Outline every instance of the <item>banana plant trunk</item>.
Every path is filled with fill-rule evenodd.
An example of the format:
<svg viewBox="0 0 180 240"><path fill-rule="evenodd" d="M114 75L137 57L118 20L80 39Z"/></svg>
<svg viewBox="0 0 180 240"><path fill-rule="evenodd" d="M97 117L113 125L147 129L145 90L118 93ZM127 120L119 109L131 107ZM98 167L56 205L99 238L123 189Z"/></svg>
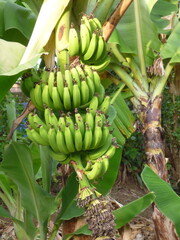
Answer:
<svg viewBox="0 0 180 240"><path fill-rule="evenodd" d="M162 97L158 96L152 101L148 101L147 107L142 107L140 115L142 126L141 130L143 135L144 141L145 152L147 157L147 162L150 167L155 172L164 180L168 182L168 175L166 165L166 160L164 151L165 147L164 141L165 139L165 135L163 129L161 125L161 109ZM171 221L162 214L158 209L156 205L153 206L153 218L155 229L155 240L178 240L178 238L173 225Z"/></svg>

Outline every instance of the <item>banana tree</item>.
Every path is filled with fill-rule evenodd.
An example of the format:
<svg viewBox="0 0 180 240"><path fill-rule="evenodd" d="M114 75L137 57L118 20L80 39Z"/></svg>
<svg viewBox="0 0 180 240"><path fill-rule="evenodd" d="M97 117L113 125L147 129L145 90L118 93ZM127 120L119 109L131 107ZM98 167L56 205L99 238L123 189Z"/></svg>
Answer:
<svg viewBox="0 0 180 240"><path fill-rule="evenodd" d="M140 127L145 139L145 147L150 166L165 180L167 180L167 174L163 149L162 144L162 129L160 123L160 113L161 95L162 91L175 62L177 61L178 57L175 50L168 52L168 42L164 49L164 56L161 56L163 50L159 55L165 59L171 57L171 61L165 63L166 67L164 72L162 66L162 62L158 55L160 51L161 43L158 37L158 32L156 26L156 22L159 16L156 15L156 10L160 8L155 3L156 1L150 3L134 1L126 15L122 16L132 1L120 1L119 5L116 1L81 1L72 2L68 1L59 3L59 1L55 0L53 1L44 1L39 13L32 35L27 47L14 43L12 49L17 49L20 53L20 58L13 57L12 61L12 65L8 65L8 68L2 66L0 70L2 74L0 82L2 86L8 75L8 84L1 89L1 98L9 88L25 70L33 67L41 55L44 56L40 64L43 64L52 71L56 66L65 74L67 66L72 63L76 66L76 61L81 61L97 70L103 70L107 69L116 73L119 77L130 90L130 96L134 96L132 100L142 125ZM88 34L83 34L85 30L81 30L80 19L80 13L83 12L89 14L93 12L103 24L106 19L110 9L116 5L117 7L109 19L105 23L103 29L103 37L107 42L111 34L112 34L107 46L109 50L109 54L100 47L96 51L96 46L105 46L103 39L99 33L99 23L91 22L93 31L91 41ZM87 190L86 187L91 187L87 180L88 174L84 177L84 168L78 156L74 155L73 159L69 160L64 154L54 154L51 156L57 159L63 164L70 162L76 172L82 189ZM40 100L41 94L39 86L42 83L36 83L36 93L34 96L35 88L30 86L23 92L28 92L34 105L41 111L44 111L43 107L43 102L53 107L61 105L61 102L54 102L54 92L49 99L46 98L42 101L45 91ZM77 40L77 37L69 38L70 26L70 20L75 24L75 29L80 30L80 47L74 48L72 41ZM43 230L44 224L47 220L47 213L42 222L37 208L34 216L37 215L41 228L41 238L44 239L45 235ZM30 8L33 6L34 13L37 14L41 0L37 5L30 1L26 1ZM144 33L143 22L149 26L149 34L144 38ZM164 228L164 232L168 232L170 239L174 239L175 235L169 228ZM154 220L157 222L157 215L163 220L168 221L166 218L162 217L161 213L156 209ZM165 226L165 222L161 221L161 225L157 225L157 236L161 239L159 235L161 231L160 227ZM82 94L83 103L87 103L87 97L89 93L87 91ZM98 93L99 99L105 98L102 86ZM64 211L57 220L57 227L64 219ZM35 141L43 145L47 144L45 137ZM3 164L3 170L8 173L8 159ZM1 40L1 44L5 49L10 47L7 42ZM63 100L66 104L64 109L69 110L71 102ZM174 29L169 37L170 45L171 43L170 37L174 35L172 42L176 36L176 32ZM176 4L172 3L170 8L177 10ZM58 84L58 81L50 83L52 88ZM42 129L43 123L41 120L40 127L35 126L36 129ZM77 103L78 97L73 99L74 107ZM54 128L50 128L49 136L53 134ZM29 138L34 140L31 131L29 131ZM135 26L128 26L128 22L135 23ZM153 14L155 14L154 23L150 20L150 15L153 20ZM83 206L87 205L82 201L78 205ZM56 151L54 144L51 144L51 148ZM111 102L115 102L117 94L113 98ZM67 49L71 55L70 60L67 53ZM121 17L120 25L115 28ZM128 38L132 30L132 39ZM145 67L149 67L149 72L148 74ZM158 56L153 67L151 65ZM90 192L94 196L99 194ZM79 53L80 59L75 56ZM119 121L116 122L115 126L119 125ZM126 34L121 36L123 30ZM9 55L11 56L11 49L9 49ZM163 235L163 239L168 239L167 237ZM107 110L107 105L102 108ZM49 116L54 116L50 111ZM9 149L9 157L12 153ZM2 64L5 59L1 58ZM37 120L32 123L31 128ZM72 84L76 85L77 80ZM64 88L68 89L65 83ZM93 174L89 175L90 180ZM160 1L160 4L164 3L164 1ZM94 17L90 17L88 22ZM44 81L44 76L40 75ZM12 172L8 174L12 177ZM12 148L16 149L15 144ZM161 30L161 23L159 27ZM29 115L29 122L31 122ZM155 10L152 9L153 5Z"/></svg>

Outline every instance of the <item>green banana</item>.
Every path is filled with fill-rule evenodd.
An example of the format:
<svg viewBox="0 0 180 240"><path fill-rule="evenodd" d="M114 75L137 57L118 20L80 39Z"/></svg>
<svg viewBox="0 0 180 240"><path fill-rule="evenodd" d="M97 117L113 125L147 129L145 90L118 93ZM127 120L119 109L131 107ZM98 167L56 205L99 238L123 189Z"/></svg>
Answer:
<svg viewBox="0 0 180 240"><path fill-rule="evenodd" d="M69 55L72 56L76 56L78 55L80 50L80 46L78 34L75 28L73 27L71 27L69 31Z"/></svg>
<svg viewBox="0 0 180 240"><path fill-rule="evenodd" d="M87 75L86 79L89 89L89 99L92 99L94 95L95 91L94 81L88 76Z"/></svg>
<svg viewBox="0 0 180 240"><path fill-rule="evenodd" d="M65 122L66 120L66 125L68 125L70 130L72 134L73 137L74 135L74 129L75 131L74 126L74 120L72 116L71 117L72 113L70 112L68 112L65 117L66 118Z"/></svg>
<svg viewBox="0 0 180 240"><path fill-rule="evenodd" d="M73 136L68 125L67 124L64 131L65 141L66 145L69 152L71 152L71 153L76 151L75 149L74 140Z"/></svg>
<svg viewBox="0 0 180 240"><path fill-rule="evenodd" d="M53 114L55 113L51 111L49 117L49 121L51 126L53 126L56 130L57 132L58 126L58 120L55 114Z"/></svg>
<svg viewBox="0 0 180 240"><path fill-rule="evenodd" d="M102 168L101 160L97 159L94 164L93 164L91 168L93 168L89 171L85 171L85 173L88 179L90 180L94 180L98 178L101 172Z"/></svg>
<svg viewBox="0 0 180 240"><path fill-rule="evenodd" d="M58 146L56 140L56 135L57 133L54 127L52 125L48 132L48 138L49 144L53 151L57 153L59 152Z"/></svg>
<svg viewBox="0 0 180 240"><path fill-rule="evenodd" d="M60 96L58 92L57 86L53 86L52 91L52 99L55 111L56 110L63 110L64 108L63 104L60 98Z"/></svg>
<svg viewBox="0 0 180 240"><path fill-rule="evenodd" d="M50 116L51 112L50 108L46 107L44 111L44 117L46 125L48 128L49 129L51 125L50 120Z"/></svg>
<svg viewBox="0 0 180 240"><path fill-rule="evenodd" d="M83 61L85 61L90 60L90 59L93 55L95 52L97 48L97 39L98 37L96 33L94 33L93 32L92 37L88 46L88 48L84 55L83 56Z"/></svg>
<svg viewBox="0 0 180 240"><path fill-rule="evenodd" d="M49 93L52 98L52 89L54 85L55 79L55 75L54 71L51 71L49 75L48 82Z"/></svg>
<svg viewBox="0 0 180 240"><path fill-rule="evenodd" d="M34 82L32 80L32 76L31 75L25 78L22 78L21 82L21 86L20 84L22 91L23 91L25 95L29 97L30 96L30 92L31 90L34 86Z"/></svg>
<svg viewBox="0 0 180 240"><path fill-rule="evenodd" d="M71 75L71 71L68 69L66 69L64 75L65 81L67 82L68 88L71 96L72 98L73 90L73 80Z"/></svg>
<svg viewBox="0 0 180 240"><path fill-rule="evenodd" d="M90 102L89 107L89 111L93 114L91 115L95 116L97 108L98 108L98 97L96 96L94 96Z"/></svg>
<svg viewBox="0 0 180 240"><path fill-rule="evenodd" d="M102 115L101 111L97 110L96 113L94 123L95 121L95 127L99 125L101 128L103 126L104 120L104 115Z"/></svg>
<svg viewBox="0 0 180 240"><path fill-rule="evenodd" d="M109 167L109 158L105 155L101 157L101 164L102 168L101 166L101 171L100 176L103 176L107 171Z"/></svg>
<svg viewBox="0 0 180 240"><path fill-rule="evenodd" d="M29 138L30 135L31 139L33 139L35 143L42 145L48 146L49 144L49 143L45 141L35 129L30 129L30 132L28 129L27 134Z"/></svg>
<svg viewBox="0 0 180 240"><path fill-rule="evenodd" d="M102 129L102 139L100 145L101 146L103 146L105 144L108 137L111 136L112 139L112 136L110 135L109 126L108 124L104 124L103 128Z"/></svg>
<svg viewBox="0 0 180 240"><path fill-rule="evenodd" d="M81 81L79 73L76 67L72 67L74 68L71 68L71 74L74 81L75 79L75 81L77 84L79 88L81 84Z"/></svg>
<svg viewBox="0 0 180 240"><path fill-rule="evenodd" d="M34 122L34 120L33 116L34 118L34 113L30 112L28 115L28 121L30 125L31 128L36 129L37 129L37 124L38 123Z"/></svg>
<svg viewBox="0 0 180 240"><path fill-rule="evenodd" d="M117 146L113 144L112 144L106 152L105 155L109 158L113 157L113 156L115 153Z"/></svg>
<svg viewBox="0 0 180 240"><path fill-rule="evenodd" d="M90 77L88 78L91 78L94 82L94 76L93 71L89 65L84 65L84 67L83 68L86 75Z"/></svg>
<svg viewBox="0 0 180 240"><path fill-rule="evenodd" d="M95 17L93 18L92 19L96 25L98 27L96 28L102 29L102 25L98 18Z"/></svg>
<svg viewBox="0 0 180 240"><path fill-rule="evenodd" d="M93 78L95 87L95 91L98 92L99 92L101 84L101 80L99 74L97 73L98 72L93 70Z"/></svg>
<svg viewBox="0 0 180 240"><path fill-rule="evenodd" d="M64 134L62 130L60 129L58 129L56 136L56 138L57 146L60 152L63 153L68 154L69 152L66 145L65 140Z"/></svg>
<svg viewBox="0 0 180 240"><path fill-rule="evenodd" d="M96 149L92 150L88 153L88 159L92 160L96 160L98 158L102 157L107 151L111 145L112 143L112 137L110 134L106 140L105 144L102 146Z"/></svg>
<svg viewBox="0 0 180 240"><path fill-rule="evenodd" d="M92 31L89 21L88 17L85 15L83 15L81 21L83 23L86 25L90 33L90 36L92 36Z"/></svg>
<svg viewBox="0 0 180 240"><path fill-rule="evenodd" d="M69 155L61 153L55 153L54 151L50 151L50 154L52 158L58 161L62 164L68 164L70 160Z"/></svg>
<svg viewBox="0 0 180 240"><path fill-rule="evenodd" d="M73 98L73 107L76 108L80 106L81 104L81 94L80 89L77 83L75 82L74 81L73 88L73 92L72 96L73 94L72 100Z"/></svg>
<svg viewBox="0 0 180 240"><path fill-rule="evenodd" d="M42 99L44 104L45 104L49 107L53 109L54 107L53 101L52 101L49 90L49 86L47 85L46 84L43 88L42 95Z"/></svg>
<svg viewBox="0 0 180 240"><path fill-rule="evenodd" d="M36 114L34 114L33 117L34 124L35 123L38 125L42 125L47 131L48 129L48 127L44 121L42 121L40 117Z"/></svg>
<svg viewBox="0 0 180 240"><path fill-rule="evenodd" d="M89 100L89 88L87 82L83 79L81 82L81 89L79 90L81 90L82 104L82 105L86 104Z"/></svg>
<svg viewBox="0 0 180 240"><path fill-rule="evenodd" d="M74 137L75 143L75 147L77 151L81 151L82 149L83 142L82 135L77 123L75 123L75 130Z"/></svg>
<svg viewBox="0 0 180 240"><path fill-rule="evenodd" d="M47 145L49 145L48 134L47 128L46 130L43 125L39 125L39 133L43 140L45 141Z"/></svg>
<svg viewBox="0 0 180 240"><path fill-rule="evenodd" d="M80 113L79 114L77 107L75 110L75 121L77 125L81 132L82 137L84 137L85 127L84 126L84 122L82 117Z"/></svg>
<svg viewBox="0 0 180 240"><path fill-rule="evenodd" d="M76 68L80 77L80 81L81 80L86 78L86 75L84 71L82 66L78 65L76 65Z"/></svg>
<svg viewBox="0 0 180 240"><path fill-rule="evenodd" d="M66 82L64 89L63 98L63 102L65 110L70 110L72 107L71 97L68 86L67 87L67 83Z"/></svg>
<svg viewBox="0 0 180 240"><path fill-rule="evenodd" d="M85 126L86 126L85 131L83 142L83 150L89 150L91 146L93 137L92 131L90 126L86 123Z"/></svg>
<svg viewBox="0 0 180 240"><path fill-rule="evenodd" d="M110 96L106 96L100 106L99 105L99 110L101 110L104 114L108 112L110 106L110 102L111 100Z"/></svg>
<svg viewBox="0 0 180 240"><path fill-rule="evenodd" d="M105 44L106 44L102 36L99 36L98 40L97 51L95 53L94 58L95 62L99 60L101 60L102 56L104 58L103 54L104 56L104 52L105 50L107 55L106 47Z"/></svg>
<svg viewBox="0 0 180 240"><path fill-rule="evenodd" d="M100 84L99 89L97 94L98 96L98 105L101 105L102 101L103 102L105 94L105 90L102 84Z"/></svg>
<svg viewBox="0 0 180 240"><path fill-rule="evenodd" d="M43 69L41 73L40 78L42 81L42 82L44 85L48 83L49 74L49 70L46 68L44 69Z"/></svg>
<svg viewBox="0 0 180 240"><path fill-rule="evenodd" d="M89 108L86 108L85 123L90 127L92 131L94 130L94 126L95 122L94 121L94 117L92 113L91 113Z"/></svg>
<svg viewBox="0 0 180 240"><path fill-rule="evenodd" d="M64 81L62 73L59 71L57 73L56 79L57 87L61 100L63 99L64 85Z"/></svg>
<svg viewBox="0 0 180 240"><path fill-rule="evenodd" d="M93 18L90 18L89 21L89 23L91 27L91 31L93 32L97 30L98 30L97 27L96 23L94 22ZM99 28L99 27L98 26L98 28Z"/></svg>
<svg viewBox="0 0 180 240"><path fill-rule="evenodd" d="M94 129L93 135L93 139L92 143L91 148L94 149L98 148L101 142L102 138L102 130L101 126L97 125Z"/></svg>
<svg viewBox="0 0 180 240"><path fill-rule="evenodd" d="M32 127L31 129L30 126L27 128L26 129L26 133L28 138L33 142L37 143L34 139L31 132Z"/></svg>
<svg viewBox="0 0 180 240"><path fill-rule="evenodd" d="M30 97L32 102L36 108L42 111L45 109L40 105L39 104L36 100L35 95L35 88L32 88L30 92Z"/></svg>
<svg viewBox="0 0 180 240"><path fill-rule="evenodd" d="M111 61L111 58L108 53L107 56L105 58L104 57L102 61L95 64L92 64L91 66L93 70L99 71L103 71L107 68Z"/></svg>
<svg viewBox="0 0 180 240"><path fill-rule="evenodd" d="M58 121L58 125L63 132L64 132L65 126L66 125L65 114L63 113L61 113Z"/></svg>
<svg viewBox="0 0 180 240"><path fill-rule="evenodd" d="M91 35L87 26L85 25L87 24L81 23L80 28L80 48L81 48L80 50L81 54L87 53L86 52L89 46L91 38Z"/></svg>

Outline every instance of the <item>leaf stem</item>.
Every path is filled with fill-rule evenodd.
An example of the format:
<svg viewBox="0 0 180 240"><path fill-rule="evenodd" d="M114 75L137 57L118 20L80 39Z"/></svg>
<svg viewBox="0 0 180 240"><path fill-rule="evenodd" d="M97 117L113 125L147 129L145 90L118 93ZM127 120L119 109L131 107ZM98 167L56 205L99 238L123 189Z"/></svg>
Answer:
<svg viewBox="0 0 180 240"><path fill-rule="evenodd" d="M136 27L137 41L138 55L140 63L140 67L144 82L145 81L147 81L146 68L145 63L145 59L144 55L142 39L141 30L140 16L139 7L139 0L134 0L134 5L135 21Z"/></svg>

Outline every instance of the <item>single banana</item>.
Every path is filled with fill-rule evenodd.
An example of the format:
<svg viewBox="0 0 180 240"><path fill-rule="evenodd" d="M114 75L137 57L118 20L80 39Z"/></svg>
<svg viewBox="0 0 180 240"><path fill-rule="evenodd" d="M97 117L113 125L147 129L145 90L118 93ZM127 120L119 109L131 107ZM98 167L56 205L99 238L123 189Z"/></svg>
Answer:
<svg viewBox="0 0 180 240"><path fill-rule="evenodd" d="M62 130L60 129L58 129L56 136L56 138L57 146L60 152L63 153L68 154L69 152L66 145L65 140L64 134Z"/></svg>
<svg viewBox="0 0 180 240"><path fill-rule="evenodd" d="M104 116L100 110L98 110L96 111L95 120L95 127L99 125L101 128L103 126L104 120Z"/></svg>
<svg viewBox="0 0 180 240"><path fill-rule="evenodd" d="M73 152L77 151L75 149L74 139L72 134L68 125L67 124L64 131L65 141L66 145L69 152Z"/></svg>
<svg viewBox="0 0 180 240"><path fill-rule="evenodd" d="M75 147L77 151L81 151L82 149L83 142L82 135L77 123L75 123L75 130L74 137L75 143Z"/></svg>
<svg viewBox="0 0 180 240"><path fill-rule="evenodd" d="M87 108L86 111L85 119L85 123L90 127L93 132L94 129L94 124L95 126L94 117L92 113L91 113L89 108Z"/></svg>
<svg viewBox="0 0 180 240"><path fill-rule="evenodd" d="M92 143L91 148L94 149L98 148L101 142L102 136L102 130L101 126L97 125L94 129L93 135L93 139Z"/></svg>
<svg viewBox="0 0 180 240"><path fill-rule="evenodd" d="M57 133L54 127L52 125L48 132L48 139L50 147L51 147L54 152L58 153L59 151L56 139L56 135Z"/></svg>
<svg viewBox="0 0 180 240"><path fill-rule="evenodd" d="M36 129L37 129L37 124L38 123L34 122L34 117L33 119L34 113L30 112L28 115L28 121L31 128Z"/></svg>
<svg viewBox="0 0 180 240"><path fill-rule="evenodd" d="M51 111L50 108L46 107L44 111L44 117L46 125L48 129L51 127L50 118Z"/></svg>
<svg viewBox="0 0 180 240"><path fill-rule="evenodd" d="M111 144L111 145L107 151L106 151L105 155L109 158L113 157L113 156L115 153L117 146L113 144Z"/></svg>
<svg viewBox="0 0 180 240"><path fill-rule="evenodd" d="M90 20L89 18L89 23L91 27L91 31L93 32L97 30L98 30L99 26L98 28L96 24L93 19L92 17Z"/></svg>
<svg viewBox="0 0 180 240"><path fill-rule="evenodd" d="M102 36L99 36L98 39L98 43L97 50L94 56L95 63L97 60L101 60L101 57L105 57L102 55L104 55L104 51L106 47L105 44L106 44ZM107 55L107 50L106 53Z"/></svg>
<svg viewBox="0 0 180 240"><path fill-rule="evenodd" d="M30 97L32 102L35 106L36 108L42 111L45 109L40 105L39 104L36 100L35 95L35 88L32 88L30 92Z"/></svg>
<svg viewBox="0 0 180 240"><path fill-rule="evenodd" d="M108 53L107 55L101 62L94 64L91 65L92 69L96 70L97 71L103 71L107 68L111 61L111 58Z"/></svg>
<svg viewBox="0 0 180 240"><path fill-rule="evenodd" d="M60 98L59 92L58 91L57 86L53 86L52 91L52 99L55 111L56 110L63 110L64 108L63 104Z"/></svg>
<svg viewBox="0 0 180 240"><path fill-rule="evenodd" d="M85 61L90 60L91 56L92 57L96 50L97 49L98 37L96 33L94 33L93 32L92 37L88 46L88 48L84 55L82 57L84 62Z"/></svg>
<svg viewBox="0 0 180 240"><path fill-rule="evenodd" d="M91 37L88 27L85 25L87 24L81 23L80 28L80 50L81 54L87 53L86 52L89 46Z"/></svg>
<svg viewBox="0 0 180 240"><path fill-rule="evenodd" d="M39 133L43 140L45 141L47 145L49 145L48 134L47 128L46 130L43 125L39 125Z"/></svg>
<svg viewBox="0 0 180 240"><path fill-rule="evenodd" d="M52 89L54 85L55 79L55 75L54 71L51 71L49 75L48 81L49 93L52 98Z"/></svg>
<svg viewBox="0 0 180 240"><path fill-rule="evenodd" d="M88 153L88 159L92 160L96 160L98 158L102 157L107 151L111 145L112 143L112 137L110 134L106 140L105 144L102 146L96 149L92 150Z"/></svg>
<svg viewBox="0 0 180 240"><path fill-rule="evenodd" d="M102 29L102 25L98 18L94 18L91 20L93 20L97 27L97 28Z"/></svg>
<svg viewBox="0 0 180 240"><path fill-rule="evenodd" d="M91 78L94 82L94 76L93 71L89 65L84 65L84 67L83 68L86 75L90 77L88 78Z"/></svg>
<svg viewBox="0 0 180 240"><path fill-rule="evenodd" d="M75 81L77 84L79 88L81 84L81 81L79 73L76 67L72 67L74 68L71 68L71 74L74 81L75 79Z"/></svg>
<svg viewBox="0 0 180 240"><path fill-rule="evenodd" d="M66 124L65 115L62 111L60 114L60 116L58 122L58 127L60 127L60 128L64 133L65 126Z"/></svg>
<svg viewBox="0 0 180 240"><path fill-rule="evenodd" d="M104 125L102 129L102 139L100 145L101 146L103 146L106 142L108 137L110 136L112 139L111 133L110 135L109 125L105 124Z"/></svg>
<svg viewBox="0 0 180 240"><path fill-rule="evenodd" d="M70 160L68 157L69 157L69 155L62 153L55 153L55 152L51 150L50 153L50 154L53 159L58 161L63 164L68 164Z"/></svg>
<svg viewBox="0 0 180 240"><path fill-rule="evenodd" d="M94 95L95 91L95 87L94 82L88 75L86 78L87 85L88 83L89 91L89 99L92 99Z"/></svg>
<svg viewBox="0 0 180 240"><path fill-rule="evenodd" d="M40 117L36 114L34 114L33 117L34 124L35 123L38 125L42 125L47 131L48 129L48 127L44 121L42 121Z"/></svg>
<svg viewBox="0 0 180 240"><path fill-rule="evenodd" d="M84 137L85 128L83 119L80 113L79 114L77 107L75 110L75 121L78 126L79 130L80 129L82 137Z"/></svg>
<svg viewBox="0 0 180 240"><path fill-rule="evenodd" d="M41 74L40 77L40 78L44 84L47 84L48 82L49 75L49 71L46 67L45 69L43 69Z"/></svg>
<svg viewBox="0 0 180 240"><path fill-rule="evenodd" d="M78 34L75 28L73 27L71 27L69 31L69 55L72 56L77 56L79 54L80 46Z"/></svg>
<svg viewBox="0 0 180 240"><path fill-rule="evenodd" d="M103 176L107 171L109 167L109 158L105 155L101 157L101 164L102 166L100 176Z"/></svg>
<svg viewBox="0 0 180 240"><path fill-rule="evenodd" d="M83 15L81 21L83 23L86 25L90 33L90 36L92 36L92 31L89 21L88 17L85 15Z"/></svg>
<svg viewBox="0 0 180 240"><path fill-rule="evenodd" d="M57 87L61 100L63 99L64 85L64 79L62 74L60 70L59 72L58 70L56 78Z"/></svg>
<svg viewBox="0 0 180 240"><path fill-rule="evenodd" d="M55 113L51 111L49 117L49 119L50 125L54 127L57 132L58 126L58 120L55 114L53 114Z"/></svg>
<svg viewBox="0 0 180 240"><path fill-rule="evenodd" d="M67 83L66 83L64 88L63 97L63 102L65 110L70 110L72 107L71 97L70 94L69 89L67 85Z"/></svg>
<svg viewBox="0 0 180 240"><path fill-rule="evenodd" d="M91 146L93 137L92 131L90 126L86 123L85 125L86 125L84 137L83 142L83 150L89 150Z"/></svg>
<svg viewBox="0 0 180 240"><path fill-rule="evenodd" d="M93 168L89 171L85 171L85 173L88 179L90 180L94 180L98 178L101 172L102 167L101 160L97 159L94 164L93 164L91 168Z"/></svg>
<svg viewBox="0 0 180 240"><path fill-rule="evenodd" d="M53 101L52 101L49 90L49 86L47 85L45 85L42 92L42 97L43 103L47 105L49 107L53 109L54 107Z"/></svg>
<svg viewBox="0 0 180 240"><path fill-rule="evenodd" d="M98 97L96 96L94 96L90 102L89 107L89 111L93 114L91 115L95 116L97 108L98 108Z"/></svg>
<svg viewBox="0 0 180 240"><path fill-rule="evenodd" d="M105 94L105 90L102 84L100 84L100 85L97 95L98 93L98 105L101 105L102 101L103 102Z"/></svg>
<svg viewBox="0 0 180 240"><path fill-rule="evenodd" d="M26 128L26 133L28 138L33 142L37 143L33 137L32 134L31 130L33 129L29 126L30 127Z"/></svg>
<svg viewBox="0 0 180 240"><path fill-rule="evenodd" d="M72 98L73 90L73 80L71 75L71 71L68 69L66 69L64 75L65 81L67 82L68 88L71 96Z"/></svg>
<svg viewBox="0 0 180 240"><path fill-rule="evenodd" d="M80 77L80 81L81 80L86 78L86 75L84 71L82 66L78 65L76 65L76 68Z"/></svg>
<svg viewBox="0 0 180 240"><path fill-rule="evenodd" d="M89 88L87 82L83 79L81 82L81 91L82 105L86 104L89 100Z"/></svg>
<svg viewBox="0 0 180 240"><path fill-rule="evenodd" d="M71 112L68 112L65 117L66 125L68 125L70 130L72 134L73 137L74 135L74 130L75 132L74 124L74 120Z"/></svg>
<svg viewBox="0 0 180 240"><path fill-rule="evenodd" d="M73 107L76 108L80 106L81 104L81 94L80 89L77 83L75 82L74 81L73 88L73 95L72 93L73 98L72 96L73 102Z"/></svg>
<svg viewBox="0 0 180 240"><path fill-rule="evenodd" d="M111 100L110 96L106 96L103 101L101 105L99 106L99 110L101 110L105 115L108 111L110 106L110 102Z"/></svg>
<svg viewBox="0 0 180 240"><path fill-rule="evenodd" d="M95 91L98 92L99 92L101 83L101 80L99 74L98 75L97 71L93 71L93 78L95 87Z"/></svg>
<svg viewBox="0 0 180 240"><path fill-rule="evenodd" d="M34 129L30 129L31 135L34 140L34 142L36 142L38 144L48 146L49 144L50 143L46 142L46 140L42 138L38 132Z"/></svg>

